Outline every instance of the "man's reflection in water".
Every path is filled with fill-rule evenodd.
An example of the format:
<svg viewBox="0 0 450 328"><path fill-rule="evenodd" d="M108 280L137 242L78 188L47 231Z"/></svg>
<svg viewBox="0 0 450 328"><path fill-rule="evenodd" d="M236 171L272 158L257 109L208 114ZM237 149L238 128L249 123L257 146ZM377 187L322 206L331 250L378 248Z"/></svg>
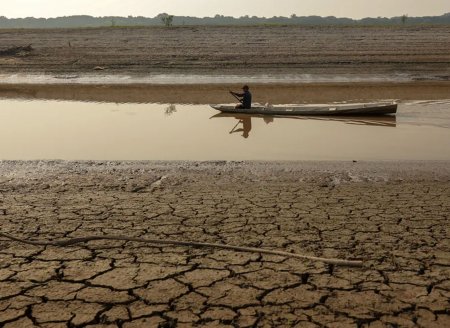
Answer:
<svg viewBox="0 0 450 328"><path fill-rule="evenodd" d="M238 124L242 123L242 128L234 129L233 127L233 130L229 133L239 132L243 132L242 135L244 138L248 138L249 137L249 133L252 127L251 118L252 117L246 117L242 118L238 118L239 120Z"/></svg>
<svg viewBox="0 0 450 328"><path fill-rule="evenodd" d="M251 116L247 117L237 117L235 118L239 120L235 127L230 131L230 135L232 133L238 132L242 132L242 136L247 139L252 128ZM271 116L264 116L263 119L266 124L268 124L274 122L274 118ZM235 128L240 124L242 124L242 128Z"/></svg>

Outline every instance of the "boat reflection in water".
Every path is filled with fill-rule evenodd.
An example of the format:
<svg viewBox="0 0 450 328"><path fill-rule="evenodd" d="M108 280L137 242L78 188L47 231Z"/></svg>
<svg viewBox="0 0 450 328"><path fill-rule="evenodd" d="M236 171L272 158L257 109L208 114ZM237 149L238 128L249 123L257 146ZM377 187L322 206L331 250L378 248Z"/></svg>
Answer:
<svg viewBox="0 0 450 328"><path fill-rule="evenodd" d="M308 121L306 120L322 121L341 122L346 124L359 125L390 127L396 127L396 116L387 115L385 116L352 117L348 116L339 117L323 116L318 117L308 116L291 116L263 115L241 114L219 113L210 118L233 118L237 120L237 122L229 132L230 134L242 132L242 137L247 138L249 137L252 126L252 119L262 119L267 124L273 123L275 119L286 120L299 120Z"/></svg>

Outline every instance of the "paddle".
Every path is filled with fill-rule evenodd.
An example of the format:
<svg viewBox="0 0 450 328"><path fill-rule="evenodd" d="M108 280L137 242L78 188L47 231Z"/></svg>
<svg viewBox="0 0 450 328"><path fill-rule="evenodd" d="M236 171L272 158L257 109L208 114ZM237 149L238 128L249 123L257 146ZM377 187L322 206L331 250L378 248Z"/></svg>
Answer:
<svg viewBox="0 0 450 328"><path fill-rule="evenodd" d="M235 95L230 89L229 92L229 93L235 97L242 105L243 101L244 100L242 100Z"/></svg>
<svg viewBox="0 0 450 328"><path fill-rule="evenodd" d="M237 123L232 129L229 133L230 134L234 133L236 131L234 131L237 126L241 123L241 121L240 119Z"/></svg>

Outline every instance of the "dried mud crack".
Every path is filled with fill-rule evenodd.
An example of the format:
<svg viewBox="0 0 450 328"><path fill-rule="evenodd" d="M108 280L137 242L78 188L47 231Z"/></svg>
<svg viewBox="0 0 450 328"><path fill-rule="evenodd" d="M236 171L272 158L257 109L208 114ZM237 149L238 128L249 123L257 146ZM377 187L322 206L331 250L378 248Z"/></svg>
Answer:
<svg viewBox="0 0 450 328"><path fill-rule="evenodd" d="M137 239L186 240L282 250L316 256L349 259L364 258L364 268L345 267L266 254L236 252L224 250L166 245L149 245L129 240L96 240L67 247L26 245L0 237L0 327L264 327L321 327L325 326L374 327L444 327L449 325L450 259L448 214L450 210L450 171L448 162L362 163L330 163L144 162L0 162L0 219L2 232L29 240L65 240L92 235L126 235Z"/></svg>

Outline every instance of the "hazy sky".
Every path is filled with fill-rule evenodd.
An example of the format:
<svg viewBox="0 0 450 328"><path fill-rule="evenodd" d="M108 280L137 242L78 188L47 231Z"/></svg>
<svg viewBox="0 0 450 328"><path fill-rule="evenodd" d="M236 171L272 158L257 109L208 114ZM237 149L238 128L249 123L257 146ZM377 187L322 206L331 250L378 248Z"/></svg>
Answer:
<svg viewBox="0 0 450 328"><path fill-rule="evenodd" d="M439 15L450 12L450 0L0 0L0 16L13 17L51 17L83 14L95 16L129 16L127 15L153 17L160 13L165 12L170 14L203 17L218 14L233 16L252 15L270 17L275 16L288 16L294 13L299 16L310 15L348 17L355 18L383 16L387 17L398 16L404 14L411 16Z"/></svg>

